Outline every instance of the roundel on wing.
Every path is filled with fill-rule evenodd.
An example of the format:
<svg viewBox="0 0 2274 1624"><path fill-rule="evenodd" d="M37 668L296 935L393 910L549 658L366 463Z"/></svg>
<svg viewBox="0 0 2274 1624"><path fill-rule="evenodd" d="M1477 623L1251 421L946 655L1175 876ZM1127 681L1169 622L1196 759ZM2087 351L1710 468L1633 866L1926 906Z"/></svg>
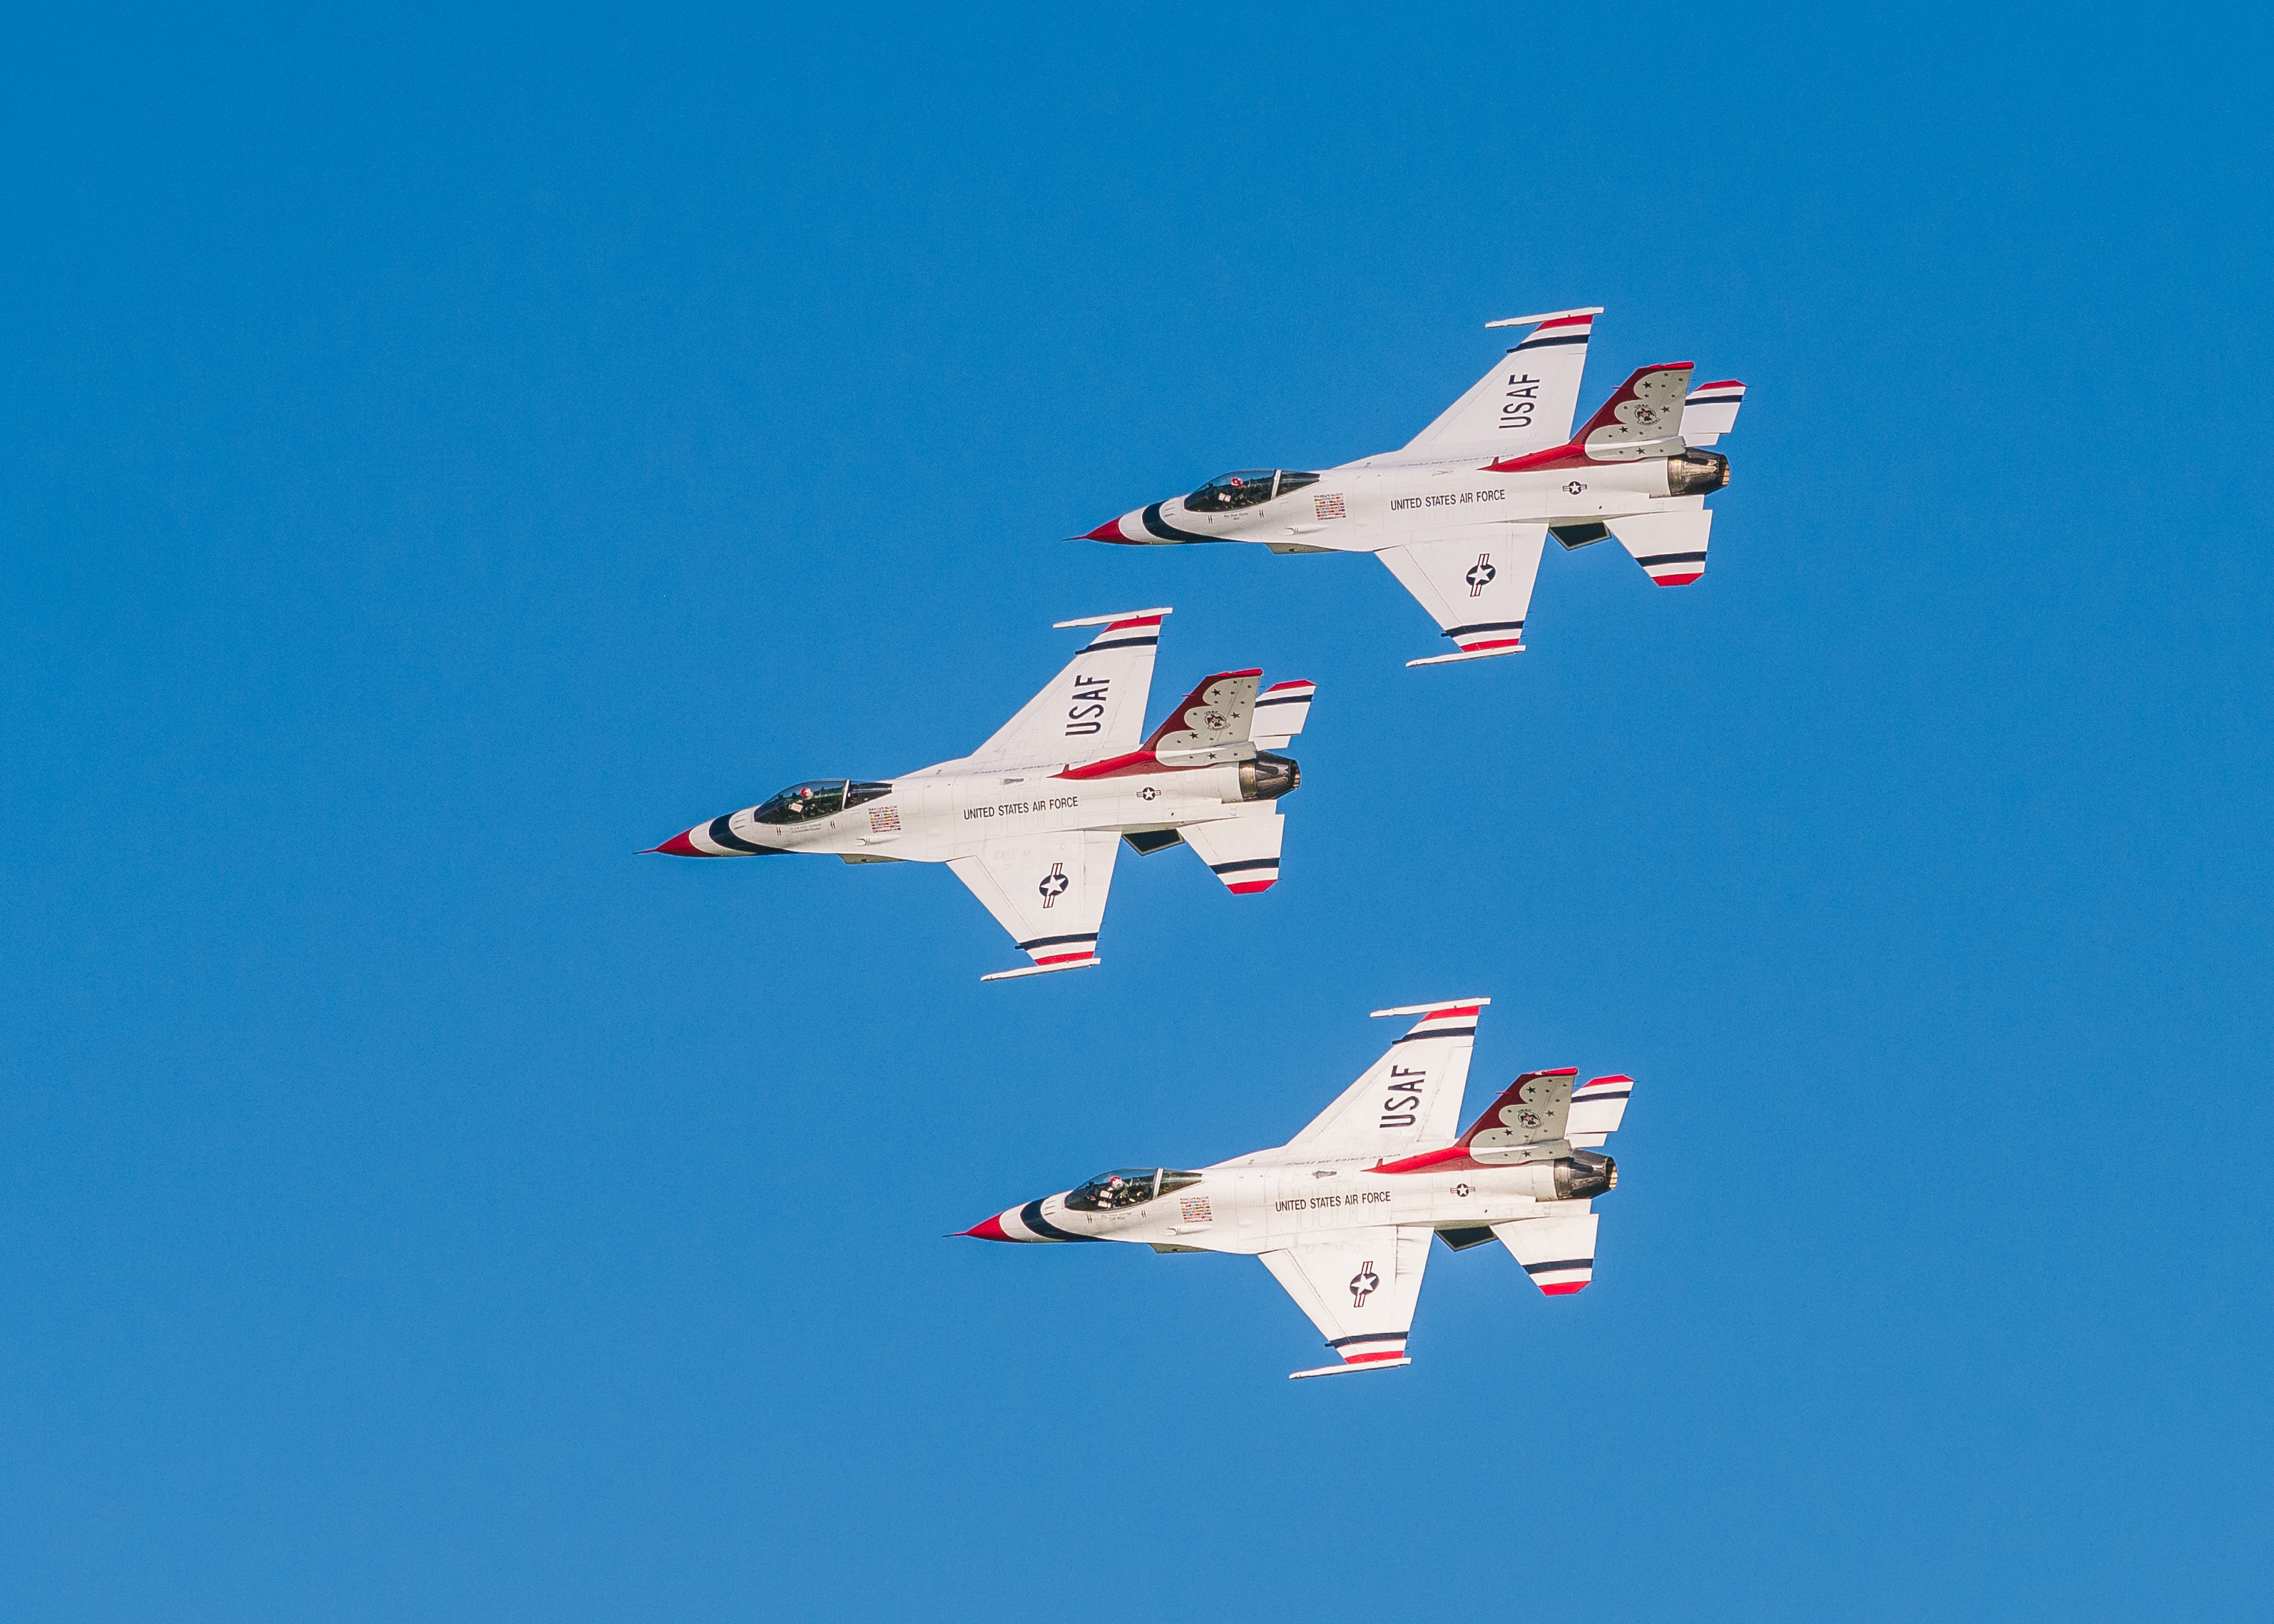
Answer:
<svg viewBox="0 0 2274 1624"><path fill-rule="evenodd" d="M1380 1288L1380 1279L1372 1261L1363 1261L1360 1269L1352 1278L1349 1285L1355 1307L1363 1307L1366 1298Z"/></svg>

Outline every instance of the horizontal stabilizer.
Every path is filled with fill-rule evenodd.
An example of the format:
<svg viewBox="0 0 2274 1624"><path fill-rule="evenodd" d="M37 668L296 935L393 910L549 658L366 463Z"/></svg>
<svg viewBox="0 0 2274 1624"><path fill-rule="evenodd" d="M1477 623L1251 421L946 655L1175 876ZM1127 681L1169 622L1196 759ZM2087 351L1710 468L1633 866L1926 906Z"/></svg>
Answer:
<svg viewBox="0 0 2274 1624"><path fill-rule="evenodd" d="M1284 748L1303 728L1316 691L1316 684L1306 680L1291 680L1275 684L1264 690L1255 703L1253 740L1260 749L1275 750Z"/></svg>
<svg viewBox="0 0 2274 1624"><path fill-rule="evenodd" d="M1698 385L1688 395L1683 421L1683 436L1690 447L1712 447L1721 434L1731 432L1745 395L1745 384L1733 379Z"/></svg>
<svg viewBox="0 0 2274 1624"><path fill-rule="evenodd" d="M1525 1220L1491 1226L1536 1286L1546 1295L1571 1295L1584 1289L1592 1281L1599 1216L1592 1212L1572 1215Z"/></svg>
<svg viewBox="0 0 2274 1624"><path fill-rule="evenodd" d="M1285 819L1275 809L1182 827L1183 838L1234 895L1254 894L1269 888L1278 880ZM1249 803L1261 808L1270 808L1271 802Z"/></svg>
<svg viewBox="0 0 2274 1624"><path fill-rule="evenodd" d="M1598 1147L1620 1127L1633 1086L1632 1079L1621 1075L1593 1079L1572 1093L1566 1136L1573 1146L1584 1148Z"/></svg>
<svg viewBox="0 0 2274 1624"><path fill-rule="evenodd" d="M1682 586L1696 582L1705 572L1713 512L1702 507L1617 518L1608 522L1612 532L1657 586Z"/></svg>

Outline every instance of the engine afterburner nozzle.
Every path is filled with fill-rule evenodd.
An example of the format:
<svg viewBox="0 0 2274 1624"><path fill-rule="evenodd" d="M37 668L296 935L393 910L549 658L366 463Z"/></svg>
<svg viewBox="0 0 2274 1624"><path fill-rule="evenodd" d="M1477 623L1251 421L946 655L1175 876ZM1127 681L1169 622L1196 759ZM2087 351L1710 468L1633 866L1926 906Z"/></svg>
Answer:
<svg viewBox="0 0 2274 1624"><path fill-rule="evenodd" d="M1617 1185L1616 1165L1611 1157L1589 1150L1573 1149L1568 1158L1558 1159L1554 1165L1555 1196L1559 1199L1582 1199L1607 1192Z"/></svg>
<svg viewBox="0 0 2274 1624"><path fill-rule="evenodd" d="M1668 459L1668 477L1669 494L1678 496L1707 494L1726 487L1729 482L1728 458L1719 453L1691 448Z"/></svg>
<svg viewBox="0 0 2274 1624"><path fill-rule="evenodd" d="M1250 761L1240 763L1239 771L1239 789L1242 801L1276 800L1299 787L1299 766L1294 760L1267 751L1261 751Z"/></svg>

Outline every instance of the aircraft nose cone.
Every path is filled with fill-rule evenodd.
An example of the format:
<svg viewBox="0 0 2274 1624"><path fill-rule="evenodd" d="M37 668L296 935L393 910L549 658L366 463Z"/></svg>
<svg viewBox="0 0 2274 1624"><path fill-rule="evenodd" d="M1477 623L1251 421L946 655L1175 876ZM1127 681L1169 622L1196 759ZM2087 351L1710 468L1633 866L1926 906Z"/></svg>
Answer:
<svg viewBox="0 0 2274 1624"><path fill-rule="evenodd" d="M638 854L651 854L659 853L697 857L705 855L692 845L689 837L692 831L689 830L656 846Z"/></svg>
<svg viewBox="0 0 2274 1624"><path fill-rule="evenodd" d="M1122 543L1128 539L1122 530L1122 518L1117 517L1087 533L1083 538L1111 543Z"/></svg>
<svg viewBox="0 0 2274 1624"><path fill-rule="evenodd" d="M1009 1242L1014 1239L1003 1229L999 1214L989 1218L964 1231L958 1232L959 1237L967 1237L995 1241Z"/></svg>

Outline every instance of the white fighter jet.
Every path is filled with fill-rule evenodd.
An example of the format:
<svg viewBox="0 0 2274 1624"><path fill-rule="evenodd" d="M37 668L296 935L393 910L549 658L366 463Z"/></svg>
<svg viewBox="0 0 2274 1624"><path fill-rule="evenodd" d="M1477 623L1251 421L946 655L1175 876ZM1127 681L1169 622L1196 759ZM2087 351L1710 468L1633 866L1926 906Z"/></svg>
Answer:
<svg viewBox="0 0 2274 1624"><path fill-rule="evenodd" d="M981 978L996 981L1096 966L1098 934L1120 844L1146 854L1187 844L1235 895L1267 891L1278 878L1284 820L1276 802L1299 785L1299 763L1278 754L1303 727L1316 686L1292 680L1261 688L1260 670L1223 671L1203 680L1148 737L1141 732L1164 607L1057 623L1103 628L1072 663L973 754L882 781L820 780L794 785L760 804L695 826L650 851L694 858L806 853L835 854L848 863L918 861L946 863L1035 962Z"/></svg>
<svg viewBox="0 0 2274 1624"><path fill-rule="evenodd" d="M1593 322L1600 306L1488 322L1532 330L1483 378L1403 448L1317 472L1283 469L1242 470L1101 525L1084 538L1130 545L1238 541L1261 544L1276 553L1373 552L1432 616L1459 651L1407 662L1420 666L1523 652L1522 635L1544 545L1550 536L1569 551L1614 535L1658 586L1688 585L1704 574L1712 519L1704 498L1728 484L1728 459L1707 447L1733 427L1746 387L1734 379L1690 387L1691 362L1642 367L1575 434L1570 432Z"/></svg>
<svg viewBox="0 0 2274 1624"><path fill-rule="evenodd" d="M1067 1192L1009 1209L960 1233L982 1239L1032 1243L1115 1241L1149 1244L1158 1252L1214 1252L1258 1255L1344 1362L1291 1372L1296 1379L1401 1365L1434 1235L1457 1252L1498 1238L1543 1294L1573 1295L1591 1282L1598 1222L1590 1199L1616 1187L1616 1165L1597 1149L1620 1125L1633 1082L1623 1075L1579 1081L1573 1068L1519 1076L1457 1139L1455 1135L1479 1015L1488 999L1468 998L1374 1012L1421 1019L1329 1107L1285 1145L1193 1170L1151 1167L1116 1169Z"/></svg>

